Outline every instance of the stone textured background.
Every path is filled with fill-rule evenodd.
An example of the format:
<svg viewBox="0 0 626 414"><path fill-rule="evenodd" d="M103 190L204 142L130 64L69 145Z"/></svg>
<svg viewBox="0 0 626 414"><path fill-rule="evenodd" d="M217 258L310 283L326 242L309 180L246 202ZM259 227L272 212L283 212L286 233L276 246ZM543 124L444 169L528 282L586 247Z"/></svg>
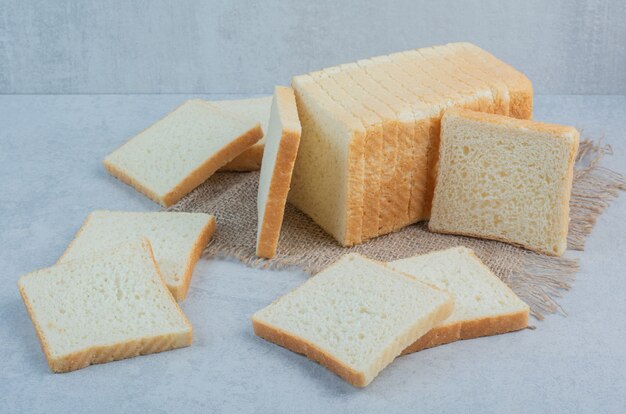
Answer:
<svg viewBox="0 0 626 414"><path fill-rule="evenodd" d="M474 42L525 72L533 80L537 94L626 94L626 2L622 0L588 1L540 1L496 0L471 2L449 1L377 1L337 0L279 1L123 0L96 1L0 0L0 93L268 93L276 83L287 84L292 75L361 58L417 47L462 40Z"/></svg>

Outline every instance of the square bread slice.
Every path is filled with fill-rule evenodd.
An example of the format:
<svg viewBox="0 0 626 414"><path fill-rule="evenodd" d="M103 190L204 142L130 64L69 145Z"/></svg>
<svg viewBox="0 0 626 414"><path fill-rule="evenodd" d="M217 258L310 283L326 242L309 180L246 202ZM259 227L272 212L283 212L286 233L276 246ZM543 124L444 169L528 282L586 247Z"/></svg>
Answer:
<svg viewBox="0 0 626 414"><path fill-rule="evenodd" d="M466 110L455 109L446 112L442 120L442 128L439 167L429 228L433 232L459 234L503 241L545 254L560 256L566 250L569 218L569 204L573 174L573 166L579 143L579 132L572 127L541 123Z"/></svg>
<svg viewBox="0 0 626 414"><path fill-rule="evenodd" d="M208 101L212 104L224 110L235 113L240 116L259 121L265 137L267 133L270 114L272 103L272 95L262 97L243 99L236 99L213 101ZM260 169L265 142L265 138L263 138L247 149L228 163L217 171L255 171Z"/></svg>
<svg viewBox="0 0 626 414"><path fill-rule="evenodd" d="M104 164L109 173L143 193L156 202L166 207L175 203L207 179L215 172L262 138L263 132L259 122L251 119L241 117L200 99L187 101L163 118L124 144L105 158Z"/></svg>
<svg viewBox="0 0 626 414"><path fill-rule="evenodd" d="M256 254L261 257L271 258L275 255L282 225L285 206L291 181L292 172L296 157L301 133L301 128L296 105L293 88L276 86L274 95L262 164L259 181L257 204L258 214L258 221Z"/></svg>
<svg viewBox="0 0 626 414"><path fill-rule="evenodd" d="M450 249L390 262L388 266L397 271L413 276L417 280L447 291L454 299L454 311L448 318L404 350L405 354L460 340L505 333L526 328L528 324L529 307L515 293L484 265L471 249L463 247L456 247Z"/></svg>
<svg viewBox="0 0 626 414"><path fill-rule="evenodd" d="M163 282L155 263L148 240L139 240L82 259L70 261L21 276L18 282L20 292L51 370L55 372L66 372L80 369L92 364L103 363L192 345L192 327Z"/></svg>
<svg viewBox="0 0 626 414"><path fill-rule="evenodd" d="M451 314L454 306L450 295L443 291L417 281L411 277L397 272L357 254L352 253L344 256L335 263L307 281L302 286L287 294L253 315L252 320L255 334L269 341L301 354L321 364L354 386L363 387L369 384L377 374L396 358L403 350Z"/></svg>
<svg viewBox="0 0 626 414"><path fill-rule="evenodd" d="M89 215L71 243L58 261L59 263L91 256L122 243L126 243L144 237L150 241L156 261L166 284L175 298L180 301L186 297L194 267L202 251L213 235L215 228L215 216L202 213L170 212L135 212L113 211L94 211Z"/></svg>

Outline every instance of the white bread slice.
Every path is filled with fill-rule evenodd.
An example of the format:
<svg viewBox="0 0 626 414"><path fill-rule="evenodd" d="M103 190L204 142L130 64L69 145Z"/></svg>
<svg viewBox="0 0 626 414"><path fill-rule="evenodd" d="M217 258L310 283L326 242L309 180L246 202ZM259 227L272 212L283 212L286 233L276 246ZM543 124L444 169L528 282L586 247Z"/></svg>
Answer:
<svg viewBox="0 0 626 414"><path fill-rule="evenodd" d="M272 95L262 97L243 99L236 99L213 101L208 101L212 104L224 110L235 113L241 117L249 118L259 122L263 131L265 137L267 133L271 107L272 105ZM218 171L254 171L259 170L262 162L265 139L264 137L225 165L221 167Z"/></svg>
<svg viewBox="0 0 626 414"><path fill-rule="evenodd" d="M270 258L275 255L283 219L284 211L301 134L301 127L298 115L293 89L286 87L276 86L274 95L262 164L260 174L257 200L258 214L258 221L256 254L261 257Z"/></svg>
<svg viewBox="0 0 626 414"><path fill-rule="evenodd" d="M18 281L19 290L34 326L50 368L53 372L67 372L83 368L89 365L174 349L191 345L192 337L192 327L163 282L153 258L149 242L145 240L131 243L78 260L70 261L24 275Z"/></svg>
<svg viewBox="0 0 626 414"><path fill-rule="evenodd" d="M121 243L128 243L144 237L150 241L155 258L165 282L175 299L179 301L183 300L186 296L194 267L202 251L215 232L215 216L202 213L168 212L135 212L113 211L94 211L89 215L71 243L58 261L60 263L96 255Z"/></svg>
<svg viewBox="0 0 626 414"><path fill-rule="evenodd" d="M569 215L569 204L573 173L573 165L579 142L579 132L571 127L541 123L466 110L455 109L446 112L442 120L441 149L438 174L429 229L435 232L459 234L498 240L518 245L542 253L560 256L566 250Z"/></svg>
<svg viewBox="0 0 626 414"><path fill-rule="evenodd" d="M417 280L447 291L453 297L455 305L453 313L443 322L404 350L403 354L409 353L459 340L499 334L524 329L528 326L529 307L505 284L484 265L471 249L463 247L455 247L446 250L389 262L388 266L395 270L413 276Z"/></svg>
<svg viewBox="0 0 626 414"><path fill-rule="evenodd" d="M262 138L263 133L259 122L238 116L200 99L187 101L163 118L124 144L105 158L104 164L109 173L166 207L175 203L208 178L219 168L226 164Z"/></svg>
<svg viewBox="0 0 626 414"><path fill-rule="evenodd" d="M306 214L344 246L351 246L361 241L363 206L364 147L366 132L360 121L331 99L322 88L317 85L310 76L297 76L292 79L292 86L295 92L299 118L302 126L302 134L292 177L292 184L287 200Z"/></svg>
<svg viewBox="0 0 626 414"><path fill-rule="evenodd" d="M405 348L449 316L453 309L453 301L448 293L417 281L411 277L397 272L357 254L352 253L344 256L335 263L310 279L298 288L275 301L270 305L254 314L252 320L255 334L269 341L301 354L321 364L354 386L363 387L369 384L377 374L396 358Z"/></svg>

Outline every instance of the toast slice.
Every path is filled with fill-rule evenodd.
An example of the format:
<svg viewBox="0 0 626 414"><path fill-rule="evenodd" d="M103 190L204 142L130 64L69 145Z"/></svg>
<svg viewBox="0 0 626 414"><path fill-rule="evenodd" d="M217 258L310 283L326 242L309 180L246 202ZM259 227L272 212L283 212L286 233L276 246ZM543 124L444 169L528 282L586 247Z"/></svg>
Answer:
<svg viewBox="0 0 626 414"><path fill-rule="evenodd" d="M265 137L266 133L267 135L271 108L272 104L272 95L255 98L210 101L210 103L217 106L222 109L236 114L240 116L256 120L260 123ZM217 171L239 171L239 172L259 170L261 165L265 143L264 137Z"/></svg>
<svg viewBox="0 0 626 414"><path fill-rule="evenodd" d="M70 261L24 275L18 281L19 290L34 326L50 368L53 372L67 372L83 368L89 365L174 349L191 345L192 337L192 327L163 282L156 265L148 241L144 240L126 244L82 259Z"/></svg>
<svg viewBox="0 0 626 414"><path fill-rule="evenodd" d="M301 127L298 115L293 89L286 87L276 87L273 101L259 181L257 204L258 208L258 225L256 254L261 257L270 258L275 255L283 219L284 211L301 134Z"/></svg>
<svg viewBox="0 0 626 414"><path fill-rule="evenodd" d="M569 218L569 204L573 174L573 166L579 143L579 134L574 127L547 124L466 110L455 109L446 112L442 120L441 149L438 174L429 229L434 232L459 234L503 241L545 254L560 256L566 250Z"/></svg>
<svg viewBox="0 0 626 414"><path fill-rule="evenodd" d="M301 354L321 364L356 387L363 387L369 384L380 371L390 363L408 346L450 315L454 306L450 295L443 291L417 281L411 277L397 272L357 254L352 253L344 256L334 264L310 279L297 289L287 294L253 315L252 320L255 334L269 341Z"/></svg>
<svg viewBox="0 0 626 414"><path fill-rule="evenodd" d="M107 156L104 160L104 164L109 173L167 208L175 203L207 179L216 171L261 139L263 132L259 122L231 113L200 99L188 100L165 117L131 139Z"/></svg>
<svg viewBox="0 0 626 414"><path fill-rule="evenodd" d="M215 218L211 215L200 213L170 212L134 212L112 211L94 211L89 215L71 243L58 261L60 263L92 256L122 243L126 243L144 237L150 240L156 261L166 284L176 300L181 301L186 297L194 267L202 251L213 235L215 228Z"/></svg>
<svg viewBox="0 0 626 414"><path fill-rule="evenodd" d="M455 305L453 313L443 322L404 350L403 354L410 353L459 340L506 333L526 328L528 324L529 308L517 295L482 263L472 250L464 247L453 248L424 255L389 262L388 266L396 271L405 273L414 277L418 280L446 291L453 297Z"/></svg>

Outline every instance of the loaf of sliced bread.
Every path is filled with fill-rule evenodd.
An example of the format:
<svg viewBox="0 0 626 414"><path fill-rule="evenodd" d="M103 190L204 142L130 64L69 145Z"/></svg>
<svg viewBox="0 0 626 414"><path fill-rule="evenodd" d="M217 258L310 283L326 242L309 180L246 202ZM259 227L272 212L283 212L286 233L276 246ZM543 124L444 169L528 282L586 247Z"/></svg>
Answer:
<svg viewBox="0 0 626 414"><path fill-rule="evenodd" d="M210 103L219 107L224 110L235 113L240 116L252 119L258 121L261 125L264 135L267 134L271 107L272 103L272 95L255 98L210 101ZM260 169L264 150L265 138L263 138L255 144L247 149L228 163L219 169L219 171L255 171Z"/></svg>
<svg viewBox="0 0 626 414"><path fill-rule="evenodd" d="M443 116L438 174L429 228L435 232L459 234L498 240L518 245L541 253L560 256L566 250L569 218L569 203L572 184L573 166L579 143L579 133L572 127L548 124L465 110L454 109Z"/></svg>
<svg viewBox="0 0 626 414"><path fill-rule="evenodd" d="M20 292L34 326L50 368L53 372L67 372L83 368L91 364L103 363L192 345L192 327L163 282L155 263L148 241L139 240L84 258L70 261L24 275L19 280L18 284Z"/></svg>
<svg viewBox="0 0 626 414"><path fill-rule="evenodd" d="M263 132L259 122L254 120L242 117L199 99L193 99L185 102L168 115L127 142L105 158L104 164L109 173L143 193L156 202L167 207L175 203L204 181L220 168L235 158L262 138Z"/></svg>
<svg viewBox="0 0 626 414"><path fill-rule="evenodd" d="M505 333L526 328L528 324L529 307L505 284L484 265L471 249L463 247L456 247L450 249L391 262L387 265L394 270L413 276L417 280L447 291L454 298L454 310L448 318L404 350L404 354L460 340Z"/></svg>
<svg viewBox="0 0 626 414"><path fill-rule="evenodd" d="M211 238L215 229L215 216L201 213L169 212L134 212L112 211L94 211L88 216L83 225L58 262L60 263L96 255L121 243L128 243L139 238L145 237L150 241L156 261L166 284L176 300L182 301L186 296L194 267L203 249Z"/></svg>
<svg viewBox="0 0 626 414"><path fill-rule="evenodd" d="M344 245L361 242L399 229L405 226L430 217L438 166L441 117L449 108L462 108L529 119L532 114L532 85L524 75L475 46L463 42L429 48L424 48L361 60L354 64L345 64L294 77L292 84L296 93L303 130L293 181L293 204L309 216ZM347 243L344 230L334 230L344 214L352 218L357 205L362 209L361 234ZM355 131L364 136L363 160L357 155L356 147L347 147L347 142L354 143ZM334 117L345 126L334 125L330 132L330 123L320 113L319 106L339 115ZM310 83L302 81L311 77L322 91L317 94L307 94L304 100L303 86L310 87ZM356 185L358 178L361 163L364 167L363 185ZM351 209L337 211L337 205L346 205L346 198ZM321 168L320 153L328 158L327 165ZM348 128L345 118L356 118ZM353 179L333 178L346 176L348 170ZM331 98L332 104L324 104L322 100ZM341 139L320 138L342 135ZM354 233L354 226L348 225L349 232Z"/></svg>
<svg viewBox="0 0 626 414"><path fill-rule="evenodd" d="M357 254L349 254L307 281L301 286L254 314L252 321L256 335L307 357L323 365L354 386L363 387L369 384L380 371L390 363L408 346L449 316L453 309L453 301L446 292L422 283L409 276L397 272Z"/></svg>
<svg viewBox="0 0 626 414"><path fill-rule="evenodd" d="M293 89L279 86L275 89L269 124L267 131L263 161L260 174L257 201L258 221L256 254L261 257L271 258L275 255L281 230L285 206L291 181L292 172L296 157L301 133L301 127L298 115Z"/></svg>

